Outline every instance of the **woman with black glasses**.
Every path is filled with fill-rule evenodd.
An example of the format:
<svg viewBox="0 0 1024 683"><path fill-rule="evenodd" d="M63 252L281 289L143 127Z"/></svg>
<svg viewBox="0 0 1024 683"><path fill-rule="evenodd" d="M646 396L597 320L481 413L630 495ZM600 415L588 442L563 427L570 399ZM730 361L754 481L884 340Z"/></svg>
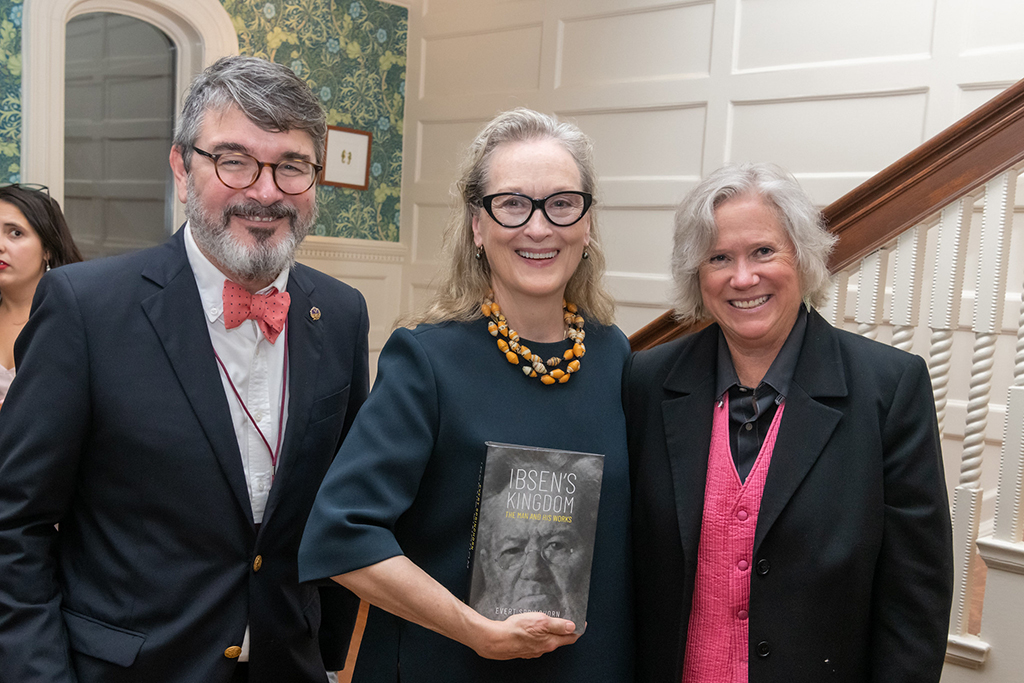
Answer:
<svg viewBox="0 0 1024 683"><path fill-rule="evenodd" d="M596 179L590 140L575 127L530 110L517 108L492 120L470 145L457 186L459 199L444 238L441 273L430 305L395 331L381 354L376 384L324 481L308 521L299 556L300 580L333 578L372 605L355 666L353 681L632 681L632 614L629 577L629 490L620 378L630 350L625 336L611 324L613 303L601 285L604 263L593 206ZM538 612L542 591L557 591L570 563L557 563L569 550L527 542L520 556L497 563L509 584L531 592L505 621L488 619L464 604L469 592L469 556L485 441L603 454L605 463L596 530L586 625Z"/></svg>
<svg viewBox="0 0 1024 683"><path fill-rule="evenodd" d="M52 268L83 260L73 241L58 203L50 197L46 186L31 184L10 184L0 187L0 406L6 397L8 389L15 376L15 363L14 350L15 341L28 319L35 290L44 273Z"/></svg>

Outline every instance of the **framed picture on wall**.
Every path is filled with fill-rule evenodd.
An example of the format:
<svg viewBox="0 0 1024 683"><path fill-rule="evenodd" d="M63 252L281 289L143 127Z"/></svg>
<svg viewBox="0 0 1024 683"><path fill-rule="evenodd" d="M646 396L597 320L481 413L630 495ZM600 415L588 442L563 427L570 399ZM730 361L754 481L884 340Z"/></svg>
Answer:
<svg viewBox="0 0 1024 683"><path fill-rule="evenodd" d="M328 125L324 170L319 184L363 190L369 189L370 155L372 139L372 132Z"/></svg>

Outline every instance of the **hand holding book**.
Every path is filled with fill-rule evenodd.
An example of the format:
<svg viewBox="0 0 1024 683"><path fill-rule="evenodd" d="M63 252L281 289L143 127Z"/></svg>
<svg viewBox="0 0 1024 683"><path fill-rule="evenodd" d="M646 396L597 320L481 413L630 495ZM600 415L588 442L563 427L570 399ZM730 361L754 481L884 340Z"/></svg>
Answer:
<svg viewBox="0 0 1024 683"><path fill-rule="evenodd" d="M482 657L500 660L519 658L536 658L561 646L572 644L578 639L573 622L535 612L517 615L503 621L495 621L482 616L465 604L405 556L400 555L332 578L361 598L395 615L441 634L469 647Z"/></svg>

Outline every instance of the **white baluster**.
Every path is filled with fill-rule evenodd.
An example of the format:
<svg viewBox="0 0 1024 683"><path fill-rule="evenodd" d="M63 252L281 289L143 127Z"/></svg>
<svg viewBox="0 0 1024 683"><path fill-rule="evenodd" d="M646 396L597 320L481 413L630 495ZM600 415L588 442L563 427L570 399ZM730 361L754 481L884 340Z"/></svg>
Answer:
<svg viewBox="0 0 1024 683"><path fill-rule="evenodd" d="M826 321L835 327L842 327L845 316L845 310L849 280L849 270L843 270L832 276L828 301L818 311Z"/></svg>
<svg viewBox="0 0 1024 683"><path fill-rule="evenodd" d="M894 327L892 342L892 346L909 352L912 346L914 329L917 325L920 307L921 286L927 225L920 225L904 232L899 236L894 254L894 272L890 321Z"/></svg>
<svg viewBox="0 0 1024 683"><path fill-rule="evenodd" d="M1004 300L1007 262L1016 179L1016 173L1006 173L988 182L985 191L975 292L974 321L975 338L959 484L954 493L953 515L955 588L950 627L951 636L967 636L970 599L976 588L972 583L975 564L980 560L974 548L977 537L983 492L980 486L980 480L996 339L1001 327Z"/></svg>
<svg viewBox="0 0 1024 683"><path fill-rule="evenodd" d="M968 196L944 208L941 213L937 230L936 249L929 312L929 325L931 332L929 367L940 433L944 431L953 331L958 326L967 249L967 242L975 196Z"/></svg>
<svg viewBox="0 0 1024 683"><path fill-rule="evenodd" d="M993 538L997 541L1014 545L1024 541L1024 468L1024 285L1022 285L1022 300L1019 312L1013 376L1013 384L1008 391L1007 410L996 502L995 507Z"/></svg>
<svg viewBox="0 0 1024 683"><path fill-rule="evenodd" d="M876 339L878 326L881 322L884 297L884 284L886 280L886 271L888 260L888 250L884 248L871 253L862 260L860 267L860 275L858 285L855 313L855 319L858 324L857 333L870 339Z"/></svg>

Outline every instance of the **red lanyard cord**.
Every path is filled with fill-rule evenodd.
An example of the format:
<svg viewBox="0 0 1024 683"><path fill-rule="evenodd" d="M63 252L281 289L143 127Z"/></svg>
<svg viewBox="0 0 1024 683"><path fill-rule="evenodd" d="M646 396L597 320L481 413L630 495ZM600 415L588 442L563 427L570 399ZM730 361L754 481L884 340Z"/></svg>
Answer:
<svg viewBox="0 0 1024 683"><path fill-rule="evenodd" d="M230 376L222 360L214 347L214 355L224 374L235 396L250 422L257 432L267 448L271 458L273 471L276 475L276 468L281 446L283 430L283 418L285 407L285 393L287 388L288 366L287 321L283 330L285 339L284 362L279 416L278 423L279 427L276 444L276 448L271 448L268 440L251 414Z"/></svg>

